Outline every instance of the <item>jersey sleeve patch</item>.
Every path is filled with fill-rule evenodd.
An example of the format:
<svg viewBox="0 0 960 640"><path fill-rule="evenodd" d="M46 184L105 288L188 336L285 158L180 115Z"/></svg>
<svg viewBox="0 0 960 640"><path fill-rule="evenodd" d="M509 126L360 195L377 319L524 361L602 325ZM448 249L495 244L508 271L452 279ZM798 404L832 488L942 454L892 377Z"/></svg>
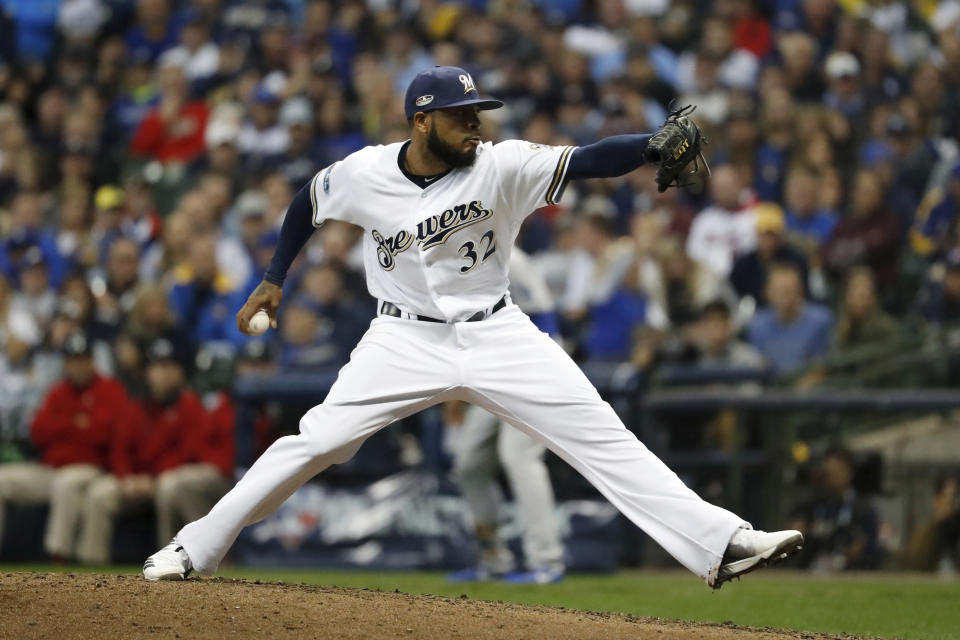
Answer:
<svg viewBox="0 0 960 640"><path fill-rule="evenodd" d="M339 199L331 197L331 178L333 169L339 164L339 161L333 163L325 169L315 174L311 181L310 192L312 210L313 216L312 218L314 226L319 228L327 217L337 217L334 210ZM321 202L326 210L326 215L321 216L320 208Z"/></svg>

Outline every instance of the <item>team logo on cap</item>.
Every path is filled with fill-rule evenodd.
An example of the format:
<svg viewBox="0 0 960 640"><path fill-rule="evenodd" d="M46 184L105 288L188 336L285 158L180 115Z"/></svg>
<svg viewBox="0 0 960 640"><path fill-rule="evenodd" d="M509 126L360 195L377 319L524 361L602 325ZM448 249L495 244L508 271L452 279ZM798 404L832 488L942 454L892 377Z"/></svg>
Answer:
<svg viewBox="0 0 960 640"><path fill-rule="evenodd" d="M477 90L471 75L469 74L462 74L458 76L460 81L464 86L464 93L468 93L472 91L476 92Z"/></svg>
<svg viewBox="0 0 960 640"><path fill-rule="evenodd" d="M433 95L428 94L418 97L415 102L416 105L421 107L430 104L434 99Z"/></svg>

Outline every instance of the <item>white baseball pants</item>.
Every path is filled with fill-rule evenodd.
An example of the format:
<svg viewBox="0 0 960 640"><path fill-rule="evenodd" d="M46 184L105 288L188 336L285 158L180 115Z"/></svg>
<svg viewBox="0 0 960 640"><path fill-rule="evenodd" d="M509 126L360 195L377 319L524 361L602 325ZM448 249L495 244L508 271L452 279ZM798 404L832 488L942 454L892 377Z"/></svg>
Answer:
<svg viewBox="0 0 960 640"><path fill-rule="evenodd" d="M374 319L324 401L301 418L299 435L280 438L269 447L236 485L203 518L185 526L177 536L198 572L213 573L243 527L265 518L306 481L329 466L349 460L369 436L394 421L446 400L462 400L486 409L540 441L587 478L617 508L688 569L706 580L718 567L729 540L738 528L749 525L732 513L700 499L628 430L561 347L539 329L513 304L483 321L443 324L381 316Z"/></svg>
<svg viewBox="0 0 960 640"><path fill-rule="evenodd" d="M500 523L503 497L496 473L502 464L517 506L517 516L522 533L523 548L528 569L564 570L563 548L555 512L555 502L547 468L543 460L544 445L478 406L468 406L461 425L450 427L458 430L453 471L477 526L489 531L495 531Z"/></svg>

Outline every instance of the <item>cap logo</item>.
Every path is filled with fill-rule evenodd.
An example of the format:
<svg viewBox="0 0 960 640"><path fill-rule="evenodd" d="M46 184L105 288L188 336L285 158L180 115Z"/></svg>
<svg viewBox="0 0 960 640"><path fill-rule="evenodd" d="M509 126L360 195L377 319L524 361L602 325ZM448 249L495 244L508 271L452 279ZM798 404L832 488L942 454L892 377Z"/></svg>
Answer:
<svg viewBox="0 0 960 640"><path fill-rule="evenodd" d="M416 105L421 107L430 104L434 100L434 96L429 94L418 97L415 102Z"/></svg>
<svg viewBox="0 0 960 640"><path fill-rule="evenodd" d="M460 81L464 87L464 93L468 93L471 91L477 92L474 82L470 74L462 74L458 76Z"/></svg>

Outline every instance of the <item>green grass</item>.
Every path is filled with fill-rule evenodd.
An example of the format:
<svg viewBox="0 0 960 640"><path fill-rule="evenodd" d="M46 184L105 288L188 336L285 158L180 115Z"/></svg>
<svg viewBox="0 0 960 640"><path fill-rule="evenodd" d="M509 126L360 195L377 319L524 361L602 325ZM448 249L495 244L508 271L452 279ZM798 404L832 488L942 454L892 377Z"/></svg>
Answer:
<svg viewBox="0 0 960 640"><path fill-rule="evenodd" d="M612 575L572 575L560 584L543 586L488 584L450 585L440 573L310 571L226 568L217 575L265 580L365 588L456 597L465 594L471 598L591 610L620 612L654 617L715 622L732 622L741 625L924 640L951 640L960 638L960 581L945 581L930 577L893 574L818 576L789 572L761 572L713 592L691 575L680 572L623 572ZM135 566L84 569L44 566L0 565L0 571L56 571L137 572Z"/></svg>

